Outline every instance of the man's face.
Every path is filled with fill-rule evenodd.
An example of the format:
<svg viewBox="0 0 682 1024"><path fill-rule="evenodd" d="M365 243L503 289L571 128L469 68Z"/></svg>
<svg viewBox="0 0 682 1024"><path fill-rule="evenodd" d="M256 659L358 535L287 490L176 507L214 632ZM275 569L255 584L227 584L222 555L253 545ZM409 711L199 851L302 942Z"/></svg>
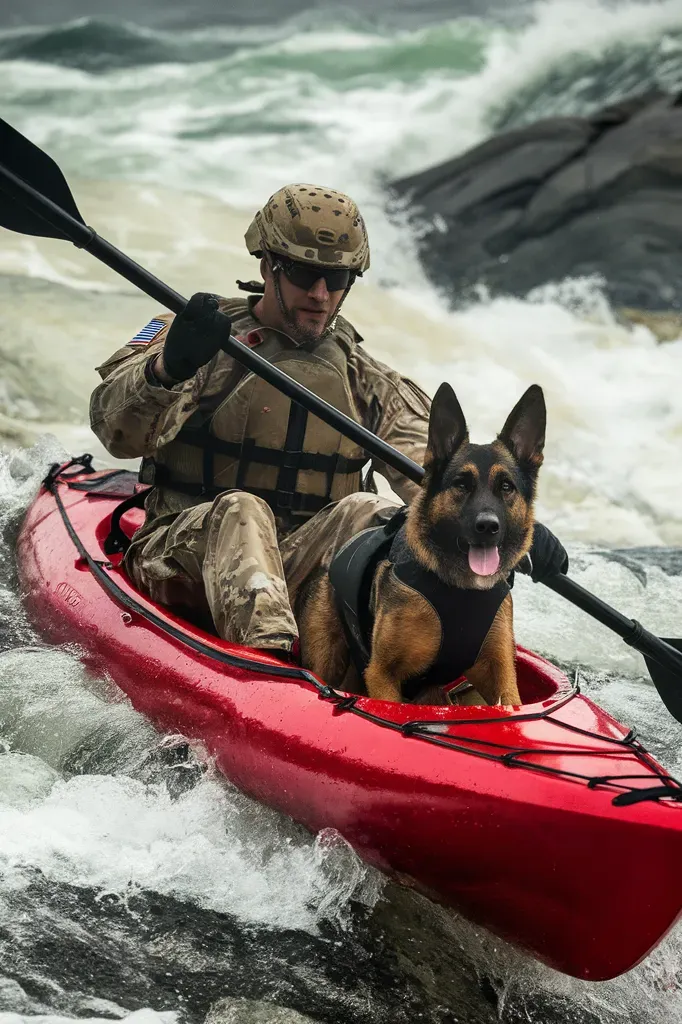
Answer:
<svg viewBox="0 0 682 1024"><path fill-rule="evenodd" d="M346 288L330 291L324 277L320 276L308 287L301 287L291 282L282 270L278 275L278 280L284 311L280 308L276 295L273 275L269 265L263 260L262 270L265 283L265 291L262 311L269 326L276 327L284 331L300 344L315 342L320 338L342 299Z"/></svg>

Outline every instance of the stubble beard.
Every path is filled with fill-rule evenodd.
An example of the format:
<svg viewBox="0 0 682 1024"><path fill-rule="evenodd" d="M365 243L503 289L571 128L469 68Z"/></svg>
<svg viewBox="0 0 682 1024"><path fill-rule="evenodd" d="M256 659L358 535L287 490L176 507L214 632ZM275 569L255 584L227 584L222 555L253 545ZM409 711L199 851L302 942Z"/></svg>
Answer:
<svg viewBox="0 0 682 1024"><path fill-rule="evenodd" d="M300 345L314 344L321 340L328 328L329 322L329 317L324 323L320 329L312 327L301 326L296 316L296 312L283 305L282 313L285 323L288 329L287 332L292 339Z"/></svg>

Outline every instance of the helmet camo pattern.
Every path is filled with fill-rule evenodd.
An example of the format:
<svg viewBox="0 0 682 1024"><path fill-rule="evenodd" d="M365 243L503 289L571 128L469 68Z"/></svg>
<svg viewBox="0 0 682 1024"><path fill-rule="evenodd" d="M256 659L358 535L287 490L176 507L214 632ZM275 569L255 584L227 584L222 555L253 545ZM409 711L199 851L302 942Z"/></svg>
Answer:
<svg viewBox="0 0 682 1024"><path fill-rule="evenodd" d="M326 267L344 267L361 275L370 265L369 245L364 221L354 201L346 195L326 187L298 183L285 186L272 195L262 210L257 213L245 235L246 246L252 255L260 256L266 250L300 261Z"/></svg>

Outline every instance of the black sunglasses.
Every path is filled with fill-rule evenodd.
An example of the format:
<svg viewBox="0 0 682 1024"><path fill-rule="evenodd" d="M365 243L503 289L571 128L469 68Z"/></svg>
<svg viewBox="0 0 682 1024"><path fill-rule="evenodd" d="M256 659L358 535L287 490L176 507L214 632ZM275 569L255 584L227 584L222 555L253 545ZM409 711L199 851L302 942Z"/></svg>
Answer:
<svg viewBox="0 0 682 1024"><path fill-rule="evenodd" d="M328 292L332 292L346 289L354 281L355 273L345 268L337 269L317 266L296 261L278 254L272 254L272 261L273 269L279 266L284 274L291 283L308 292L320 278L324 278Z"/></svg>

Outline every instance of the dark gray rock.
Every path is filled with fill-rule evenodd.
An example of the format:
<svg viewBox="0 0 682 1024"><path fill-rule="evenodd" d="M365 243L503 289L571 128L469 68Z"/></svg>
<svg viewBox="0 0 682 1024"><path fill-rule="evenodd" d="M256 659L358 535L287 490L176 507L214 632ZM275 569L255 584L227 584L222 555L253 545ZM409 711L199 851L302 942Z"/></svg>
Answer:
<svg viewBox="0 0 682 1024"><path fill-rule="evenodd" d="M538 990L522 954L513 953L506 979L479 975L459 946L466 936L494 959L500 941L479 932L475 941L468 926L463 933L427 900L401 887L388 885L383 899L369 915L360 907L350 931L322 924L319 935L261 927L152 892L134 890L120 896L49 880L38 871L25 871L24 884L0 886L0 1012L117 1018L136 1010L177 1011L179 1024L470 1024L614 1024L622 1014L595 1015L584 999Z"/></svg>
<svg viewBox="0 0 682 1024"><path fill-rule="evenodd" d="M250 1000L242 998L227 998L220 1000L212 1006L203 1024L317 1024L310 1016L304 1016L293 1010L276 1006L270 1003Z"/></svg>
<svg viewBox="0 0 682 1024"><path fill-rule="evenodd" d="M119 896L48 880L39 871L25 871L25 885L0 886L0 1011L56 1014L77 1017L91 1015L95 999L101 1004L98 1016L114 1016L148 1007L157 1011L176 1010L181 1024L201 1024L214 1007L209 1024L228 1024L227 1003L241 1010L233 1024L265 1024L269 1017L245 1012L271 1006L270 1024L300 1024L301 1018L324 1024L493 1024L498 1019L491 996L483 993L476 974L456 948L447 947L448 932L438 928L426 902L401 889L370 916L360 907L349 932L322 923L318 937L299 931L266 928L152 892L135 891ZM558 1024L562 1016L546 1017L547 1024ZM591 1018L578 1017L578 1024L593 1024ZM101 1012L106 1003L120 1012ZM397 923L397 934L388 930Z"/></svg>
<svg viewBox="0 0 682 1024"><path fill-rule="evenodd" d="M646 582L646 567L655 567L660 569L669 576L677 576L682 575L682 549L665 547L634 547L636 548L618 549L599 552L601 556L613 561L619 562L627 567Z"/></svg>
<svg viewBox="0 0 682 1024"><path fill-rule="evenodd" d="M456 159L392 184L392 193L413 203L416 218L423 221L420 243L421 258L432 280L455 300L467 289L483 281L493 292L524 295L534 287L566 278L598 274L605 278L610 299L617 306L653 310L682 309L682 277L679 273L682 250L682 95L649 94L623 102L589 117L555 117L496 136Z"/></svg>

